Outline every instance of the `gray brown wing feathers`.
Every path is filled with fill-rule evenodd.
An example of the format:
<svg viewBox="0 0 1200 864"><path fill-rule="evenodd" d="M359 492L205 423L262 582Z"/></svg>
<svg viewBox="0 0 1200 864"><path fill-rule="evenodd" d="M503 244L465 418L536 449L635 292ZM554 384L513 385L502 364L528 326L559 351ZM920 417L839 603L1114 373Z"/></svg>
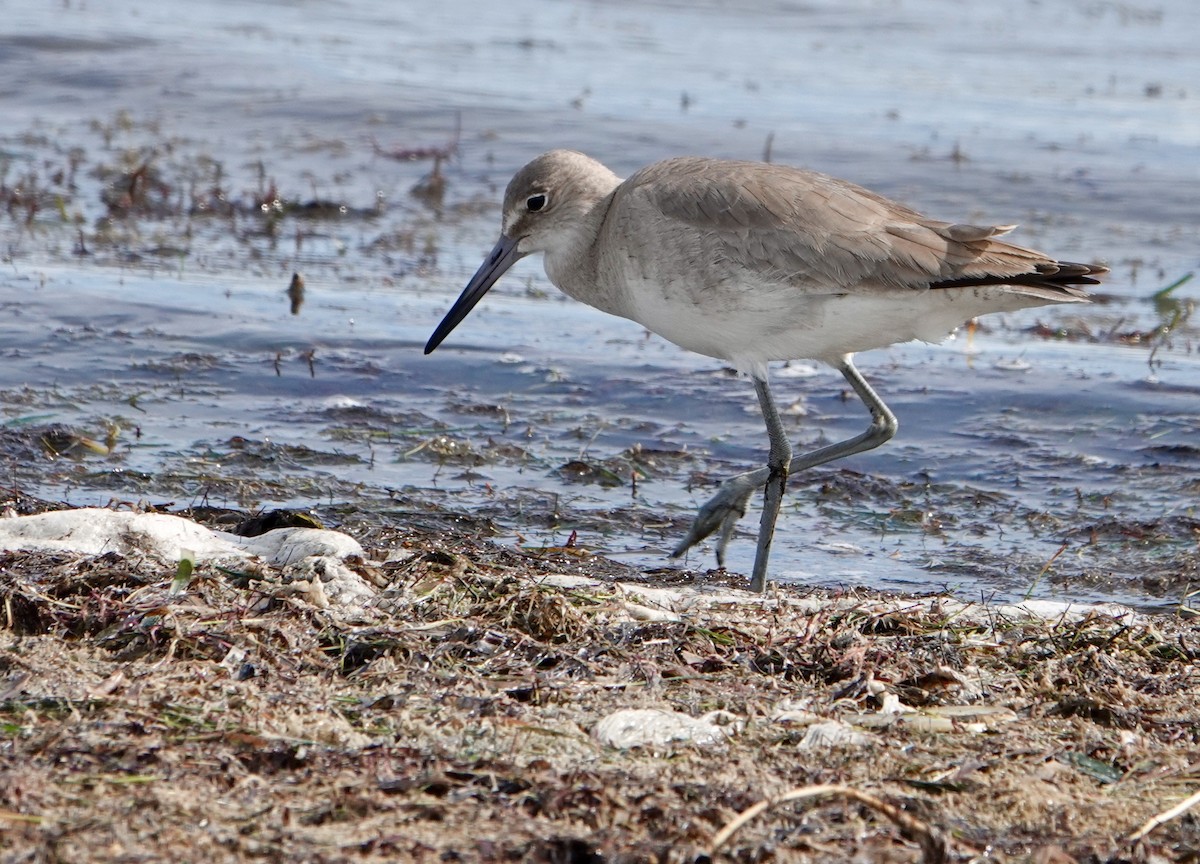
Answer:
<svg viewBox="0 0 1200 864"><path fill-rule="evenodd" d="M1096 284L1106 267L1056 261L1043 253L996 239L1015 227L956 224L928 219L910 208L848 182L819 173L778 165L685 157L651 165L628 180L628 192L655 206L663 215L703 231L715 254L772 280L790 282L811 291L823 288L839 293L886 288L926 289L997 285L1017 286L1050 299L1082 298L1087 294L1074 286Z"/></svg>

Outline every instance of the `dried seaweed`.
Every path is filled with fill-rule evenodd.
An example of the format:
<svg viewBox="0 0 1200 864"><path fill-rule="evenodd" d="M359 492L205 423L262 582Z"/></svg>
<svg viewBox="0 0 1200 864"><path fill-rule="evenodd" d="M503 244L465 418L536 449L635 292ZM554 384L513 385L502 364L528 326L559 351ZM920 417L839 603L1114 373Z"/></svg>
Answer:
<svg viewBox="0 0 1200 864"><path fill-rule="evenodd" d="M426 535L383 524L360 532L378 561L379 603L355 610L312 607L269 572L233 573L199 564L187 589L172 595L173 568L111 554L94 558L28 553L0 554L0 749L0 861L202 860L659 862L703 860L722 828L759 801L777 802L730 837L717 857L734 861L963 860L986 849L991 860L1196 860L1200 847L1195 815L1176 808L1200 784L1199 628L1169 617L1120 621L1100 615L1061 621L952 616L930 601L882 604L871 594L831 596L828 603L710 606L702 613L645 621L632 614L637 598L605 581L572 588L546 585L547 574L586 567L575 555L531 556L464 536ZM719 746L617 750L600 745L588 733L601 716L630 707L660 707L695 716L719 709L739 718L740 729ZM806 750L804 716L856 724L897 698L939 722L862 724L869 742ZM864 794L802 805L781 801L787 790L812 785L850 786ZM979 723L953 707L1004 711L1005 722Z"/></svg>

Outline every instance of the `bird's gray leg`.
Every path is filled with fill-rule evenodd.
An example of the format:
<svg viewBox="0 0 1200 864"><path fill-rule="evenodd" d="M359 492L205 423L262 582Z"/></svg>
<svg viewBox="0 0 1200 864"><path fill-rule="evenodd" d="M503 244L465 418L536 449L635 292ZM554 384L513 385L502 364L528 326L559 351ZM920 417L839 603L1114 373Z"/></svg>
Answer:
<svg viewBox="0 0 1200 864"><path fill-rule="evenodd" d="M760 592L765 589L768 558L778 515L792 458L792 452L782 420L771 396L767 379L755 378L754 383L769 436L768 477L765 487L764 501L750 586L750 590ZM722 539L727 541L732 529L726 533L723 526Z"/></svg>
<svg viewBox="0 0 1200 864"><path fill-rule="evenodd" d="M769 467L737 475L724 482L712 499L702 506L688 534L672 553L672 557L678 557L720 528L716 552L718 566L723 566L725 549L738 519L743 515L751 493L768 482L772 473ZM844 356L836 366L870 411L873 423L864 432L854 437L793 458L788 468L788 475L854 454L874 449L892 438L899 427L894 415L878 395L862 377L849 356Z"/></svg>

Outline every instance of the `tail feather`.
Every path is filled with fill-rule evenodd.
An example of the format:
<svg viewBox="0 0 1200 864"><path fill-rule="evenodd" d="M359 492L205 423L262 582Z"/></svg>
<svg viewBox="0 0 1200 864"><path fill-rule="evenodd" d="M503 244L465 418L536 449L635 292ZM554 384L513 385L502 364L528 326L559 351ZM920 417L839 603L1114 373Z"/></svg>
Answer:
<svg viewBox="0 0 1200 864"><path fill-rule="evenodd" d="M959 288L995 285L1019 286L1062 293L1072 297L1085 298L1088 293L1076 286L1100 285L1100 277L1110 271L1106 266L1071 262L1036 263L1033 271L1012 275L986 275L963 277L938 281L930 284L932 289Z"/></svg>

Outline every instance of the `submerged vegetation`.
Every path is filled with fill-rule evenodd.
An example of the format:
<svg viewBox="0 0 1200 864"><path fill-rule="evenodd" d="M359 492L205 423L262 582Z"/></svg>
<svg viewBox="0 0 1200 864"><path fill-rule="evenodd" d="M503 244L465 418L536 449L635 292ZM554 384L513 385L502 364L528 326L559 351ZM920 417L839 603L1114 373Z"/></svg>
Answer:
<svg viewBox="0 0 1200 864"><path fill-rule="evenodd" d="M131 327L127 310L88 307L13 354L14 384L0 389L0 478L8 484L88 503L135 502L160 509L198 505L405 508L449 523L479 521L527 546L576 544L583 549L656 555L676 542L708 489L758 456L739 441L736 417L673 427L656 405L611 415L613 397L644 386L646 382L582 382L513 354L497 357L498 373L477 387L461 374L431 383L429 365L409 370L404 344L360 341L352 311L342 311L337 285L366 285L363 315L377 316L370 291L428 293L448 237L484 213L491 232L496 191L460 168L460 128L402 143L301 137L286 152L261 145L221 155L155 121L123 113L68 129L35 128L0 141L0 252L21 275L7 306L15 332L28 330L23 305L39 300L55 322L62 283L38 271L38 262L67 263L83 272L167 274L151 290L191 291L184 274L214 275L201 306L170 322ZM1190 607L1200 553L1194 475L1200 451L1188 441L1195 416L1163 410L1091 421L1126 450L1118 461L1060 446L1062 425L1001 409L997 421L978 429L952 430L990 448L995 461L1018 449L1042 474L1043 502L1008 488L1020 472L991 470L986 477L932 477L938 454L919 454L913 473L877 477L847 469L809 472L790 481L804 495L792 502L825 555L889 556L893 538L914 538L919 567L935 585L1037 593L1066 587L1102 596L1151 597L1158 608ZM1101 293L1088 315L1035 324L1021 336L1142 348L1152 372L1167 354L1190 355L1196 335L1188 275L1166 278L1139 261L1128 266L1163 282L1137 307ZM736 388L719 369L710 376L681 375L669 383L675 402L705 403ZM272 318L244 322L245 304L216 305L240 288L245 270L271 285ZM803 397L787 410L799 434L826 434L823 424L841 405L812 406ZM193 336L223 315L239 340ZM1030 370L1019 358L1001 369L1008 375ZM335 322L346 331L339 343L323 332ZM1156 495L1171 503L1144 507ZM667 487L690 497L665 497Z"/></svg>

